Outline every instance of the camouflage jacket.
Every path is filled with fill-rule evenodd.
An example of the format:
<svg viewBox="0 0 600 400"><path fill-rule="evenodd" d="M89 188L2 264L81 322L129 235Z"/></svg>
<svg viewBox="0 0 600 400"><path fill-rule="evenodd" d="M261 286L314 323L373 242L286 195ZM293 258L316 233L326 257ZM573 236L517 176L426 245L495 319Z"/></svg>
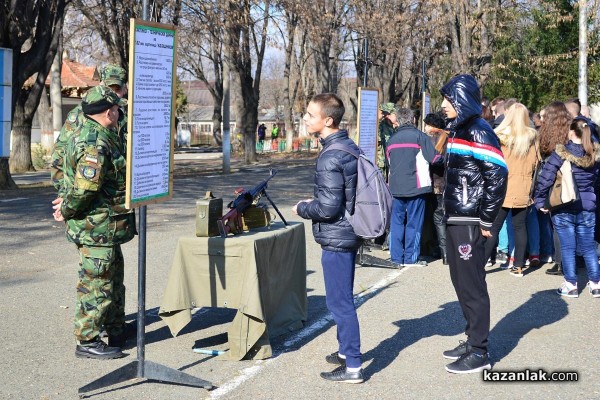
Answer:
<svg viewBox="0 0 600 400"><path fill-rule="evenodd" d="M125 208L126 164L125 143L115 131L102 126L92 119L84 116L85 120L78 135L67 141L64 160L64 181L73 183L64 187L64 197L61 212L67 223L67 236L70 241L79 244L91 246L110 246L127 242L135 236L135 217L133 211Z"/></svg>
<svg viewBox="0 0 600 400"><path fill-rule="evenodd" d="M386 152L387 144L391 136L395 130L391 124L385 119L379 123L379 139L377 149L377 165L379 169L383 172L387 169Z"/></svg>
<svg viewBox="0 0 600 400"><path fill-rule="evenodd" d="M78 105L70 111L53 147L51 158L51 180L55 188L58 192L58 197L63 197L67 186L74 184L65 179L63 168L65 153L69 140L79 132L86 118L85 117L81 105ZM118 126L118 131L121 137L124 138L126 145L127 129L127 118L124 110L120 108Z"/></svg>

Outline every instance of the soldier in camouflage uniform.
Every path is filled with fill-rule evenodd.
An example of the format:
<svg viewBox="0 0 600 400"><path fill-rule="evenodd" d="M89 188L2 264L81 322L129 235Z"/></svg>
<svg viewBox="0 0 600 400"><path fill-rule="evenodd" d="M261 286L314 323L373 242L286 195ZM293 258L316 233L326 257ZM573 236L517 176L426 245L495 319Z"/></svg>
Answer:
<svg viewBox="0 0 600 400"><path fill-rule="evenodd" d="M377 165L387 182L389 173L389 165L386 157L387 143L397 127L397 121L395 118L396 107L394 103L382 103L379 107L379 137L377 149ZM386 231L385 238L379 238L375 240L375 243L379 244L382 240L381 249L385 251L389 250L389 237Z"/></svg>
<svg viewBox="0 0 600 400"><path fill-rule="evenodd" d="M117 132L119 111L122 101L116 93L106 86L96 86L84 96L81 107L84 114L84 120L77 135L67 142L63 167L66 181L73 183L64 187L63 197L57 212L67 223L67 239L77 245L80 255L80 263L74 333L79 343L76 347L76 357L107 359L123 356L120 346L124 343L124 310L125 288L123 284L124 263L120 245L131 240L135 233L135 219L133 211L125 209L126 162L125 143ZM108 333L108 346L102 341L99 336L102 325Z"/></svg>
<svg viewBox="0 0 600 400"><path fill-rule="evenodd" d="M386 156L387 142L397 127L394 126L395 120L394 118L396 110L394 103L382 103L379 108L380 113L379 134L379 138L377 152L377 165L386 179L388 178L389 168Z"/></svg>
<svg viewBox="0 0 600 400"><path fill-rule="evenodd" d="M65 151L69 139L77 133L83 124L85 118L80 104L70 111L62 128L53 148L51 159L51 179L58 192L58 198L62 198L65 186L69 184L64 182L63 163ZM109 64L100 72L101 81L101 85L109 86L119 97L123 98L127 92L127 73L122 67L113 64ZM118 128L119 134L126 139L127 123L127 119L125 109L121 107L119 113L119 124ZM58 202L58 199L54 201Z"/></svg>

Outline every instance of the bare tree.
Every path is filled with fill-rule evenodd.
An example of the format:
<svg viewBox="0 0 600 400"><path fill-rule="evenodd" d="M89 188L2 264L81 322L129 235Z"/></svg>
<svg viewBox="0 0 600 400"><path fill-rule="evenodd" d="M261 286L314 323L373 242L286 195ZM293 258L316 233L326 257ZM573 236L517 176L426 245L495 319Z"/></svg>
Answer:
<svg viewBox="0 0 600 400"><path fill-rule="evenodd" d="M281 0L280 5L283 9L285 19L286 33L284 37L285 61L283 75L283 96L284 114L286 129L286 149L289 153L292 149L294 136L296 135L294 122L295 110L295 104L299 94L301 80L300 77L305 65L304 51L308 32L300 27L302 13L304 10L304 6L296 1L290 0Z"/></svg>
<svg viewBox="0 0 600 400"><path fill-rule="evenodd" d="M33 117L41 96L45 81L50 69L57 49L62 28L65 7L69 0L40 0L30 1L25 4L14 1L9 3L5 2L0 9L0 46L13 49L13 79L11 111L12 116L13 144L10 162L4 159L0 162L0 189L13 188L15 184L10 175L9 164L13 172L20 172L33 170L31 155L31 126ZM25 85L26 81L33 76L31 84Z"/></svg>
<svg viewBox="0 0 600 400"><path fill-rule="evenodd" d="M494 42L498 21L498 15L501 11L501 0L453 0L442 2L447 20L446 26L450 34L449 43L452 62L452 73L472 73L482 85L487 79L489 74Z"/></svg>
<svg viewBox="0 0 600 400"><path fill-rule="evenodd" d="M302 20L302 24L307 35L307 56L311 69L311 77L315 82L314 93L308 93L309 98L316 93L331 92L336 93L340 78L339 71L339 58L343 51L348 32L344 30L349 9L349 0L324 0L301 4L305 10L300 16Z"/></svg>
<svg viewBox="0 0 600 400"><path fill-rule="evenodd" d="M142 14L142 3L138 0L72 0L74 10L85 17L85 21L75 17L83 22L79 29L84 39L88 37L87 43L93 43L97 46L97 38L102 42L107 52L108 61L119 65L128 70L129 34L130 18L140 18ZM178 25L181 9L181 0L150 0L150 20Z"/></svg>
<svg viewBox="0 0 600 400"><path fill-rule="evenodd" d="M128 66L129 32L130 18L135 18L141 15L141 2L134 0L73 0L74 9L79 13L85 17L84 27L91 30L90 36L97 36L104 45L108 53L108 59L113 63L120 65L126 69Z"/></svg>
<svg viewBox="0 0 600 400"><path fill-rule="evenodd" d="M241 124L240 128L244 139L245 162L250 163L256 161L256 137L255 133L258 120L258 110L263 61L266 47L268 22L270 17L270 0L263 1L259 3L254 0L227 0L227 7L225 11L226 46L225 53L232 72L239 78L240 88L238 108L238 118Z"/></svg>
<svg viewBox="0 0 600 400"><path fill-rule="evenodd" d="M196 1L184 1L184 7L180 24L181 33L178 37L181 43L178 47L179 51L180 67L196 78L205 83L213 99L213 113L212 117L213 127L213 136L220 145L222 114L223 90L223 51L224 29L221 19L221 13L217 1L207 1L200 3Z"/></svg>

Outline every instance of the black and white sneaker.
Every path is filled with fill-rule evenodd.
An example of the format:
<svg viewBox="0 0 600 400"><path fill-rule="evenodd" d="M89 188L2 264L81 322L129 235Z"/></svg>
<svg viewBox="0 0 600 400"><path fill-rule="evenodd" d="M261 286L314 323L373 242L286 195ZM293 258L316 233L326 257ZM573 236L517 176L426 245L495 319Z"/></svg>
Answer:
<svg viewBox="0 0 600 400"><path fill-rule="evenodd" d="M451 350L444 351L443 353L443 357L448 359L455 360L459 359L461 356L470 351L470 347L468 343L464 341L460 340L458 346Z"/></svg>
<svg viewBox="0 0 600 400"><path fill-rule="evenodd" d="M325 357L326 362L330 364L345 366L346 364L346 359L342 357L339 356L339 352L335 352L331 354L330 354Z"/></svg>
<svg viewBox="0 0 600 400"><path fill-rule="evenodd" d="M589 281L588 284L589 291L591 295L595 298L600 298L600 282L597 282Z"/></svg>
<svg viewBox="0 0 600 400"><path fill-rule="evenodd" d="M491 365L489 361L489 357L488 353L480 354L470 351L464 354L457 360L451 363L446 366L446 370L451 373L463 374L479 372L479 371L491 369Z"/></svg>

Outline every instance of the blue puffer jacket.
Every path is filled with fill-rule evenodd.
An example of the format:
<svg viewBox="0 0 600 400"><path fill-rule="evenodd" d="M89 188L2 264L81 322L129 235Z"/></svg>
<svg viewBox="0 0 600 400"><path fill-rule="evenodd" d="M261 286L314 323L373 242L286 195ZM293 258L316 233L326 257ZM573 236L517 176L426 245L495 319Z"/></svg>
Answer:
<svg viewBox="0 0 600 400"><path fill-rule="evenodd" d="M300 217L313 220L313 234L316 242L320 244L324 250L343 252L356 251L363 241L355 234L351 225L344 215L346 210L352 214L356 190L357 174L357 160L351 153L335 149L324 152L332 143L339 143L347 145L357 150L359 149L344 129L321 140L323 148L316 164L314 195L315 201L300 203L296 209Z"/></svg>
<svg viewBox="0 0 600 400"><path fill-rule="evenodd" d="M574 179L579 190L580 196L579 200L553 211L553 213L569 213L576 214L582 211L594 211L596 208L596 196L594 191L596 187L600 182L597 178L600 168L600 145L594 143L594 153L593 157L586 154L581 144L577 144L570 141L565 145L558 144L546 161L537 181L534 195L536 208L540 209L544 207L545 202L550 190L556 179L557 172L561 167L564 161L567 160L571 162Z"/></svg>
<svg viewBox="0 0 600 400"><path fill-rule="evenodd" d="M481 116L481 106L479 88L475 79L470 75L458 75L453 78L440 90L443 96L450 102L457 112L457 117L448 124L450 133L446 149L446 181L444 195L445 218L449 225L479 225L484 229L489 230L503 202L506 193L508 172L498 139L491 127Z"/></svg>

